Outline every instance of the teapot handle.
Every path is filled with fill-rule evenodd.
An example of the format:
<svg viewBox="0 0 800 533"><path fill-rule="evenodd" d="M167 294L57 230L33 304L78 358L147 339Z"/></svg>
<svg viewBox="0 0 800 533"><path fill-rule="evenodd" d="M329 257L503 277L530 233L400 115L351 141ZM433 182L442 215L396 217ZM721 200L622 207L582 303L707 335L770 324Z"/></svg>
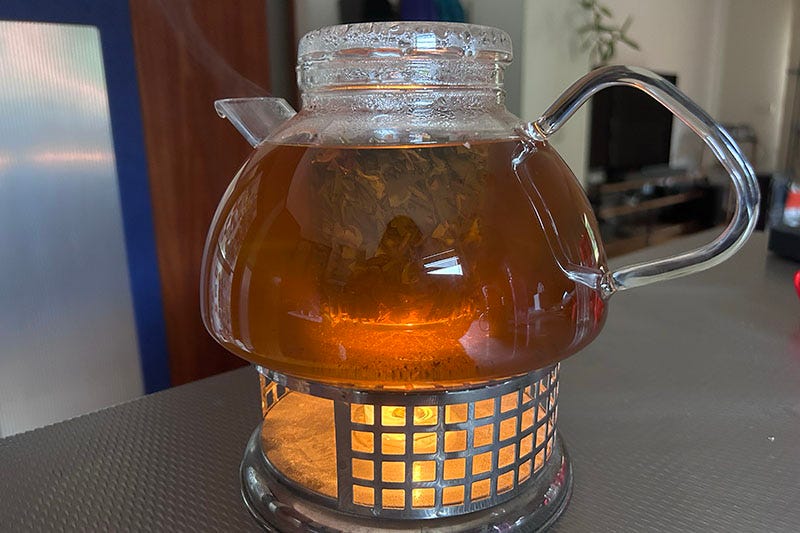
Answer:
<svg viewBox="0 0 800 533"><path fill-rule="evenodd" d="M722 262L734 254L744 243L753 231L757 219L759 204L759 189L753 169L729 134L705 112L672 84L654 73L641 68L622 66L608 66L594 70L570 86L536 121L522 126L523 133L537 140L543 141L558 130L591 96L605 88L618 85L634 87L646 93L670 111L704 140L731 178L736 196L735 209L730 223L717 238L705 246L674 256L627 266L602 275L599 288L606 297L615 292L702 271Z"/></svg>

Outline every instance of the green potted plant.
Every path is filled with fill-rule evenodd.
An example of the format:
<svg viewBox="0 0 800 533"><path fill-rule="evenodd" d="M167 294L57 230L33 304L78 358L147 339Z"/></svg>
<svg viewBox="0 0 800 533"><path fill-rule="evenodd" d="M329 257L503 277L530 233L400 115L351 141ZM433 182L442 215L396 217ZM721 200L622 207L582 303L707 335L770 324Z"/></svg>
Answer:
<svg viewBox="0 0 800 533"><path fill-rule="evenodd" d="M588 12L590 18L589 22L578 29L578 33L582 40L581 47L584 51L589 51L593 66L600 66L608 64L613 59L620 44L626 45L638 51L640 46L629 37L628 33L632 22L632 17L628 16L620 26L614 22L612 10L597 0L579 0L582 8Z"/></svg>

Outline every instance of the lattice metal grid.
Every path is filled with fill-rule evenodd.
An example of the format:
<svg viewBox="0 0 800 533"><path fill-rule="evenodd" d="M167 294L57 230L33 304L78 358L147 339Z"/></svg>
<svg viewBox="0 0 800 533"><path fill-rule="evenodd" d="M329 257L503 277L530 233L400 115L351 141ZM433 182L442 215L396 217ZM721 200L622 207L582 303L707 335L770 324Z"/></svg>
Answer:
<svg viewBox="0 0 800 533"><path fill-rule="evenodd" d="M261 398L262 416L266 417L267 413L277 401L279 401L289 390L285 386L270 380L259 372L259 377L261 392Z"/></svg>
<svg viewBox="0 0 800 533"><path fill-rule="evenodd" d="M556 430L558 387L558 365L494 385L467 390L432 393L364 392L342 399L342 395L322 394L332 399L335 422L336 470L336 499L308 491L312 498L335 509L358 515L391 518L424 518L458 515L486 508L511 499L540 471L551 455ZM265 414L289 393L300 394L262 375L262 407ZM289 479L290 486L304 491L303 485ZM280 479L285 474L275 469Z"/></svg>

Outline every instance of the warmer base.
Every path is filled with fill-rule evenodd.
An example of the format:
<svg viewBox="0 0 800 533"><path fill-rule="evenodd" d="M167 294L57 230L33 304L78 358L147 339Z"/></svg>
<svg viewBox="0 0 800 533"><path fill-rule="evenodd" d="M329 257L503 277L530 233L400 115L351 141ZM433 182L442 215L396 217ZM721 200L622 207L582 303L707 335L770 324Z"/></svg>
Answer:
<svg viewBox="0 0 800 533"><path fill-rule="evenodd" d="M572 472L569 458L561 438L556 434L552 455L545 465L518 495L505 503L463 515L438 518L409 520L359 517L334 510L309 500L279 480L274 474L261 448L261 425L250 437L240 469L243 499L247 507L258 523L267 530L285 533L315 531L356 533L431 531L454 533L486 531L490 530L528 532L544 531L556 521L568 504L572 487Z"/></svg>

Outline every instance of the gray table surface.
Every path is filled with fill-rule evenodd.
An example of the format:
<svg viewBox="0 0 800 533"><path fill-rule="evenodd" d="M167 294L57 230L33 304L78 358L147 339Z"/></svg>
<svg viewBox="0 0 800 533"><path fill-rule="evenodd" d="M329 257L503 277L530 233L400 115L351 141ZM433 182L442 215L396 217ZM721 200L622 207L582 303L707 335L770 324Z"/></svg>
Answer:
<svg viewBox="0 0 800 533"><path fill-rule="evenodd" d="M800 265L767 254L765 235L755 235L738 256L709 272L619 294L612 301L609 320L601 336L590 347L563 363L559 421L572 455L575 478L574 498L554 530L560 532L607 531L800 531L800 303L791 287L791 276ZM248 367L0 441L0 531L257 531L239 496L238 464L247 439L260 417L256 372ZM624 261L674 252L710 238L706 234L683 239L628 257Z"/></svg>

